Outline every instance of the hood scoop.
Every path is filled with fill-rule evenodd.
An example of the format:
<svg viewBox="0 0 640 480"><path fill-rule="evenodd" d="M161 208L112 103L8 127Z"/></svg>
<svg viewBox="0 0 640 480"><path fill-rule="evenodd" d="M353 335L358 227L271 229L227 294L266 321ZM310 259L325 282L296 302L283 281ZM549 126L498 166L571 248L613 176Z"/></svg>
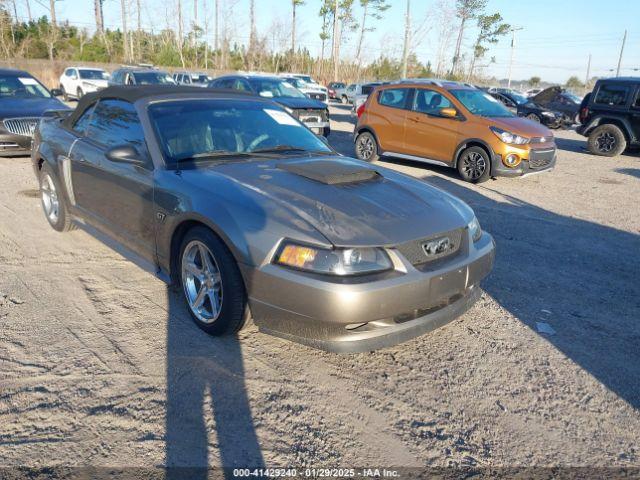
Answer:
<svg viewBox="0 0 640 480"><path fill-rule="evenodd" d="M383 177L374 169L354 163L335 159L330 160L313 160L283 163L276 166L280 169L328 185L337 185L359 183L381 178Z"/></svg>

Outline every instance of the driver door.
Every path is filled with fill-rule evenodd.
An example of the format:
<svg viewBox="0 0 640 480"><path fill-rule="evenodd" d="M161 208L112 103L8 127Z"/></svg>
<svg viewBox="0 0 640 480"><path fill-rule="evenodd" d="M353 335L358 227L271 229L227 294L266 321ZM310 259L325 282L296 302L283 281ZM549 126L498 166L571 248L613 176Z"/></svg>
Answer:
<svg viewBox="0 0 640 480"><path fill-rule="evenodd" d="M434 90L423 88L417 88L414 96L411 109L407 114L405 134L405 144L404 153L432 160L440 161L448 164L452 163L455 150L459 142L460 119L445 117L439 113L442 108L455 108L446 96Z"/></svg>

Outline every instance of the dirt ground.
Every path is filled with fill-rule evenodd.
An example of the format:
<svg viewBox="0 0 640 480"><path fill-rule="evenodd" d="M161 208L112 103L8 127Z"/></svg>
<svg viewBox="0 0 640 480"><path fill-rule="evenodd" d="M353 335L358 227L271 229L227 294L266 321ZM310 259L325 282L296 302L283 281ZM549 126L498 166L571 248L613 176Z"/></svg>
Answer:
<svg viewBox="0 0 640 480"><path fill-rule="evenodd" d="M458 180L453 170L397 161L383 163L462 197L474 208L483 228L492 233L498 245L495 269L483 285L484 296L467 314L441 329L398 346L371 353L343 356L328 354L262 334L251 328L236 339L208 337L193 325L177 293L81 230L62 235L50 229L41 211L29 158L0 158L0 466L42 466L56 465L133 466L181 465L350 467L355 466L640 466L640 154L634 153L609 160L584 153L585 140L573 132L557 132L560 150L557 168L552 173L519 179L502 179L474 187ZM344 154L352 153L348 109L334 107L332 142ZM538 332L540 321L552 327L554 334Z"/></svg>

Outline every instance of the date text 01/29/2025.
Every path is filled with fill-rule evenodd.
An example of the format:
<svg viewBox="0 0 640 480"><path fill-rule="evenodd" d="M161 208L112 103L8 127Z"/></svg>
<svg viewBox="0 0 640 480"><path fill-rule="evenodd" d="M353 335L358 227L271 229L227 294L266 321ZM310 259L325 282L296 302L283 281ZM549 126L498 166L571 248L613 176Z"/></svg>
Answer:
<svg viewBox="0 0 640 480"><path fill-rule="evenodd" d="M268 477L279 478L277 477L292 478L300 477L307 478L391 478L399 477L399 473L397 470L380 468L364 468L360 469L348 468L306 468L302 470L298 470L294 468L257 468L253 469L247 468L245 469L233 469L233 476L238 478L243 477Z"/></svg>

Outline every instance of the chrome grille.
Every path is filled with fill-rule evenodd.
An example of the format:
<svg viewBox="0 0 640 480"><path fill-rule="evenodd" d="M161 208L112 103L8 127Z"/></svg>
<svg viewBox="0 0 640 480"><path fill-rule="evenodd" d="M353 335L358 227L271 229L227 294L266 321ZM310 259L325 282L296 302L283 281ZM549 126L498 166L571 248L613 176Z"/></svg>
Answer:
<svg viewBox="0 0 640 480"><path fill-rule="evenodd" d="M326 121L326 115L324 110L314 109L300 109L295 111L295 115L301 122L306 123L313 123Z"/></svg>
<svg viewBox="0 0 640 480"><path fill-rule="evenodd" d="M460 252L462 244L464 229L458 229L418 240L414 240L397 246L398 251L413 265L418 265L453 256ZM441 253L428 255L425 250L425 245L429 244L431 241L440 239L445 237L449 238L450 248Z"/></svg>
<svg viewBox="0 0 640 480"><path fill-rule="evenodd" d="M327 95L323 93L309 93L308 96L312 99L318 100L321 101L326 101Z"/></svg>
<svg viewBox="0 0 640 480"><path fill-rule="evenodd" d="M3 120L4 128L11 133L17 135L32 137L40 118L36 117L23 117L21 118L9 118Z"/></svg>
<svg viewBox="0 0 640 480"><path fill-rule="evenodd" d="M553 142L554 138L553 136L549 136L545 137L541 137L531 137L529 143L534 144L540 144L549 143Z"/></svg>
<svg viewBox="0 0 640 480"><path fill-rule="evenodd" d="M554 148L547 150L530 150L529 167L532 169L537 169L546 167L552 162L555 152Z"/></svg>

